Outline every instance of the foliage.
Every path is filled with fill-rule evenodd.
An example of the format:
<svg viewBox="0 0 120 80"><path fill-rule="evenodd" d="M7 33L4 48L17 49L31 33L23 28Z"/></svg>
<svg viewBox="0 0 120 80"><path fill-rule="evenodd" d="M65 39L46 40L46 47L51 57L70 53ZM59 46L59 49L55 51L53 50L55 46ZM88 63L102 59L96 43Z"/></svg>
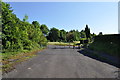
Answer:
<svg viewBox="0 0 120 80"><path fill-rule="evenodd" d="M33 24L35 28L40 28L40 25L38 21L33 21L32 24Z"/></svg>
<svg viewBox="0 0 120 80"><path fill-rule="evenodd" d="M102 31L101 33L100 31L98 35L103 35Z"/></svg>
<svg viewBox="0 0 120 80"><path fill-rule="evenodd" d="M72 42L74 39L74 34L71 32L70 32L65 36L67 37L67 41L70 42Z"/></svg>
<svg viewBox="0 0 120 80"><path fill-rule="evenodd" d="M84 30L81 30L80 34L80 38L86 38L86 35Z"/></svg>
<svg viewBox="0 0 120 80"><path fill-rule="evenodd" d="M49 31L48 27L44 24L42 24L40 28L42 32L45 36L47 36Z"/></svg>
<svg viewBox="0 0 120 80"><path fill-rule="evenodd" d="M62 29L61 31L60 29L60 40L65 42L66 40L66 31Z"/></svg>
<svg viewBox="0 0 120 80"><path fill-rule="evenodd" d="M55 41L59 41L60 36L60 32L59 29L55 28L51 28L48 36L48 39L53 42L53 41L57 42Z"/></svg>
<svg viewBox="0 0 120 80"><path fill-rule="evenodd" d="M86 38L90 38L90 27L89 29L87 24L85 28L85 30Z"/></svg>
<svg viewBox="0 0 120 80"><path fill-rule="evenodd" d="M28 19L28 15L25 15L23 19L23 20L25 23Z"/></svg>
<svg viewBox="0 0 120 80"><path fill-rule="evenodd" d="M90 34L90 27L89 29L87 24L85 30L83 30L80 32L77 30L72 30L68 32L67 33L64 29L60 30L56 28L52 28L49 30L47 26L44 24L40 25L38 21L33 21L31 25L27 20L28 20L28 16L26 14L24 17L22 22L18 17L17 19L17 17L13 12L13 11L9 4L2 2L2 39L3 49L14 52L21 50L30 50L35 48L39 48L45 46L47 42L47 38L50 41L54 42L58 41L67 42L79 41L82 38L88 38L88 39L94 36L94 35Z"/></svg>
<svg viewBox="0 0 120 80"><path fill-rule="evenodd" d="M88 39L86 36L87 36L85 32L85 30L81 30L81 32L80 32L77 30L71 30L68 32L67 33L64 29L60 30L55 28L51 28L49 33L47 37L47 39L53 42L57 41L68 42L78 41L82 38L85 38L86 40L86 38L90 41L92 41L92 39L95 35L96 34L92 34L90 33ZM90 30L89 28L89 33L90 31ZM86 27L85 29L87 30Z"/></svg>
<svg viewBox="0 0 120 80"><path fill-rule="evenodd" d="M104 52L111 55L116 56L120 56L119 50L120 48L119 49L120 41L119 43L120 37L120 35L118 34L114 35L106 35L96 36L93 43L90 44L89 48L95 50L102 52Z"/></svg>
<svg viewBox="0 0 120 80"><path fill-rule="evenodd" d="M36 48L40 48L41 46L46 44L47 40L44 36L41 30L40 29L40 25L37 21L33 21L31 25L28 21L27 23L28 16L26 14L25 17L23 19L23 21L22 21L18 18L17 17L14 13L12 13L13 11L9 4L7 3L2 2L2 44L3 50L12 52L16 52L22 50L30 50Z"/></svg>

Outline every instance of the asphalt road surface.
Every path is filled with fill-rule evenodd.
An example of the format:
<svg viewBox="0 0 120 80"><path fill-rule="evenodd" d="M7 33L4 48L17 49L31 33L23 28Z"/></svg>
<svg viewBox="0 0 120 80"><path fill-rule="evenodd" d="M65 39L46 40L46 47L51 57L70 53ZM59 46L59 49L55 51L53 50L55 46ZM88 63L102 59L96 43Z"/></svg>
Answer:
<svg viewBox="0 0 120 80"><path fill-rule="evenodd" d="M114 66L110 65L106 63L101 62L91 58L83 55L78 52L77 53L78 49L69 49L69 47L66 47L66 49L63 45L63 47L53 46L49 46L49 48L38 53L37 56L36 56L32 58L27 61L23 62L22 63L15 66L17 68L12 71L8 73L3 75L3 78L116 78L118 75L117 70L118 72L118 68Z"/></svg>

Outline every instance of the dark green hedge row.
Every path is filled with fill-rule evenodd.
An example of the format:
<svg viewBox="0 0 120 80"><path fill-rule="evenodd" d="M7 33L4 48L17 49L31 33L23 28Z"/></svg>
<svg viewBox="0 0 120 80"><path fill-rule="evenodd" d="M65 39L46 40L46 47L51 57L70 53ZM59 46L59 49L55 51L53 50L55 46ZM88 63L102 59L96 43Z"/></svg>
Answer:
<svg viewBox="0 0 120 80"><path fill-rule="evenodd" d="M120 34L112 34L110 35L105 35L97 36L94 38L94 42L91 44L90 44L89 48L95 50L102 52L104 52L110 54L114 56L115 55L116 56L120 56Z"/></svg>
<svg viewBox="0 0 120 80"><path fill-rule="evenodd" d="M94 41L101 42L106 42L118 44L120 43L120 34L112 34L110 35L105 35L95 36Z"/></svg>

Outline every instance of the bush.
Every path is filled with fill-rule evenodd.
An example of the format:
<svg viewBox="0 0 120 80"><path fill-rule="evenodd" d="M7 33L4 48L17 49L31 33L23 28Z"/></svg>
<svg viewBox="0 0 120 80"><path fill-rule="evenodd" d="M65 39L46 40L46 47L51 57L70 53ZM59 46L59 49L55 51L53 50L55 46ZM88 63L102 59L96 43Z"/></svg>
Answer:
<svg viewBox="0 0 120 80"><path fill-rule="evenodd" d="M120 35L118 34L114 35L109 35L97 36L95 37L94 42L89 45L89 48L93 50L98 50L96 51L104 52L111 55L116 56L120 56L120 54L118 50L119 50L119 46L120 42L119 44L120 39Z"/></svg>

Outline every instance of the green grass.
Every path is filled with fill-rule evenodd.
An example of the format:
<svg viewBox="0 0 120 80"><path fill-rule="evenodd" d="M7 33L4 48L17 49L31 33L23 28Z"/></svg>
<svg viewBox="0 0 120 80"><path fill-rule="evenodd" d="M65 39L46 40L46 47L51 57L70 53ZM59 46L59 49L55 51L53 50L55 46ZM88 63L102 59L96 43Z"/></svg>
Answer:
<svg viewBox="0 0 120 80"><path fill-rule="evenodd" d="M93 50L94 50L108 54L111 54L109 55L120 57L120 50L119 52L120 48L119 45L120 47L120 41L119 43L120 38L120 34L109 34L109 35L95 36L94 38L94 42L90 44L89 48Z"/></svg>
<svg viewBox="0 0 120 80"><path fill-rule="evenodd" d="M2 54L2 59L1 57L2 61L1 61L3 65L1 66L2 68L3 73L6 72L7 72L12 69L14 65L24 61L28 59L34 57L32 56L36 56L35 52L36 54L37 52L42 50L45 48L38 48L40 49L36 48L38 49L28 50L24 50L16 52L10 52L6 50L7 51L3 51L5 52L0 54L1 56Z"/></svg>
<svg viewBox="0 0 120 80"><path fill-rule="evenodd" d="M13 69L14 69L14 65L18 64L19 63L29 59L37 55L30 55L26 57L21 57L21 58L13 62L8 62L8 63L1 66L2 68L3 73L8 72Z"/></svg>
<svg viewBox="0 0 120 80"><path fill-rule="evenodd" d="M2 59L10 59L8 58L22 53L24 53L31 52L28 50L22 50L24 51L12 52L6 51L3 53L2 54Z"/></svg>
<svg viewBox="0 0 120 80"><path fill-rule="evenodd" d="M80 40L86 40L86 38L80 38Z"/></svg>
<svg viewBox="0 0 120 80"><path fill-rule="evenodd" d="M119 45L114 43L111 44L110 42L96 42L98 41L91 43L89 47L90 49L95 50L106 53L111 55L116 56L120 55L118 51Z"/></svg>
<svg viewBox="0 0 120 80"><path fill-rule="evenodd" d="M70 46L68 45L72 46L80 42L81 41L75 41L68 43L69 42L64 43L66 42L48 42L48 45L57 45L66 46Z"/></svg>

